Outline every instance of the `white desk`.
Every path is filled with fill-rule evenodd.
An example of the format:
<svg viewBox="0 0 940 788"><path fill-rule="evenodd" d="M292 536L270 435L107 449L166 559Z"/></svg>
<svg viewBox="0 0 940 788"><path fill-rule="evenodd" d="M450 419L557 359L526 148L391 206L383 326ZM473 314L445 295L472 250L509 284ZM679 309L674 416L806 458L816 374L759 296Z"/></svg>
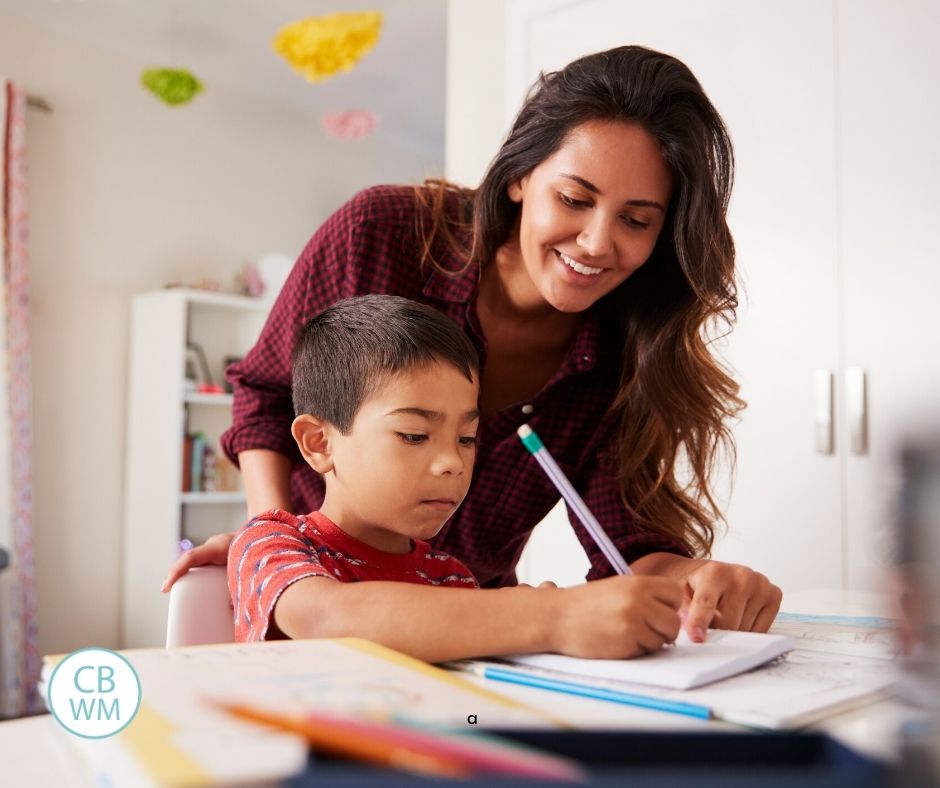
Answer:
<svg viewBox="0 0 940 788"><path fill-rule="evenodd" d="M3 765L3 784L84 788L95 784L50 714L0 724L0 761ZM706 721L515 685L490 682L468 674L466 678L488 686L556 716L561 714L574 725L602 729L631 729L683 731L722 730L741 731L738 727L715 721ZM813 727L818 730L823 730L859 752L891 761L898 752L898 731L903 721L926 719L926 714L895 699L887 699L830 718ZM814 614L892 616L891 599L883 594L824 590L790 595L782 607L788 612Z"/></svg>
<svg viewBox="0 0 940 788"><path fill-rule="evenodd" d="M4 785L37 788L94 788L96 784L91 773L78 753L66 739L66 734L49 713L32 717L0 723L0 772Z"/></svg>
<svg viewBox="0 0 940 788"><path fill-rule="evenodd" d="M561 714L575 725L603 729L635 729L685 731L717 730L742 731L740 727L719 721L707 721L506 683L497 683L467 674L467 678L548 713ZM875 758L891 761L896 759L900 747L899 732L904 722L930 719L928 714L893 697L877 701L824 719L808 729L823 731L859 752ZM896 609L890 595L874 592L853 592L830 589L793 593L784 600L782 608L785 612L811 615L896 617Z"/></svg>

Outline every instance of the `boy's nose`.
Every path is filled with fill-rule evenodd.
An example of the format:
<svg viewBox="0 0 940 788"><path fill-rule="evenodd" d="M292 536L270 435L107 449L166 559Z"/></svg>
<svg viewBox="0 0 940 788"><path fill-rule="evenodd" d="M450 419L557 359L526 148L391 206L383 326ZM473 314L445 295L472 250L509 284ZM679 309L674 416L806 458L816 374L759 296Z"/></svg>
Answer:
<svg viewBox="0 0 940 788"><path fill-rule="evenodd" d="M434 475L457 474L463 473L465 463L459 451L455 448L441 450L436 456L432 464L432 472Z"/></svg>

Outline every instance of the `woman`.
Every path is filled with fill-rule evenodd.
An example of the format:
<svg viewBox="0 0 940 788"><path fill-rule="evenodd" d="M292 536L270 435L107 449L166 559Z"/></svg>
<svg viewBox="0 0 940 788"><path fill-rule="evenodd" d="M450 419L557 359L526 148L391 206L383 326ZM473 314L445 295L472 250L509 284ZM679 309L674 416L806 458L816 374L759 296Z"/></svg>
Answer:
<svg viewBox="0 0 940 788"><path fill-rule="evenodd" d="M295 332L306 320L340 298L369 292L394 293L433 305L463 326L481 355L481 422L476 473L468 498L432 544L466 562L485 588L515 584L513 568L530 532L559 497L518 441L514 430L524 421L533 425L637 574L670 576L685 585L687 630L694 640L703 640L707 626L766 632L777 612L782 594L764 576L745 567L707 560L719 514L709 488L709 474L719 445L731 441L726 422L743 407L736 384L710 355L702 333L716 322L733 322L735 315L734 246L726 221L734 157L725 125L688 68L672 57L631 45L581 58L563 69L540 77L476 191L434 181L420 188L378 187L357 195L322 226L300 256L253 351L228 373L235 389L234 425L223 437L223 448L242 468L250 514L274 507L306 512L320 506L323 484L295 455L290 434L290 354ZM184 554L171 570L165 589L192 565L225 562L230 533ZM574 528L591 561L590 580L613 573L578 522Z"/></svg>

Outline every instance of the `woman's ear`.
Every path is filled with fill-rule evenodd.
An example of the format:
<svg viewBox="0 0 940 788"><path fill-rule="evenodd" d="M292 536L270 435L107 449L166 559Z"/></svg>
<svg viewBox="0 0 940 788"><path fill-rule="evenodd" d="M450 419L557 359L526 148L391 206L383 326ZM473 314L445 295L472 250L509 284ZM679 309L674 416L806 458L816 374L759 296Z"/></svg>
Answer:
<svg viewBox="0 0 940 788"><path fill-rule="evenodd" d="M325 474L333 469L333 459L329 438L330 424L314 416L307 414L303 414L295 418L291 426L291 432L304 458L309 465L320 474Z"/></svg>
<svg viewBox="0 0 940 788"><path fill-rule="evenodd" d="M510 182L507 188L507 195L512 202L521 203L523 198L522 180L517 180Z"/></svg>

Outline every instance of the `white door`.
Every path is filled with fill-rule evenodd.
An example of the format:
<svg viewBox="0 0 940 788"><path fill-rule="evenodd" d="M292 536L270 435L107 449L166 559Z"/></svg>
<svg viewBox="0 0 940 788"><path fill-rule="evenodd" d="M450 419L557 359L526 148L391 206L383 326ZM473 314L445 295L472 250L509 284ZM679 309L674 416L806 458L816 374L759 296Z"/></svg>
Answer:
<svg viewBox="0 0 940 788"><path fill-rule="evenodd" d="M838 2L839 133L844 310L844 366L863 369L867 385L867 439L860 454L850 448L851 415L844 406L841 447L846 459L846 513L849 533L848 556L850 586L865 587L880 580L874 568L891 556L891 507L896 485L895 458L900 438L940 432L940 359L938 317L940 294L940 107L937 84L940 79L940 5L934 0L906 0L890 3L873 0Z"/></svg>
<svg viewBox="0 0 940 788"><path fill-rule="evenodd" d="M718 545L714 557L746 563L765 572L786 590L843 585L846 535L841 514L841 471L838 456L814 451L814 370L838 368L839 313L836 220L834 23L833 4L809 0L752 3L747 0L675 1L661 4L616 0L558 4L517 0L507 5L507 110L514 113L538 71L558 68L580 55L631 42L676 55L692 69L729 127L738 161L731 215L742 282L739 322L724 350L750 406L735 431L738 443L738 474L728 516L730 533ZM548 527L567 528L560 516Z"/></svg>

